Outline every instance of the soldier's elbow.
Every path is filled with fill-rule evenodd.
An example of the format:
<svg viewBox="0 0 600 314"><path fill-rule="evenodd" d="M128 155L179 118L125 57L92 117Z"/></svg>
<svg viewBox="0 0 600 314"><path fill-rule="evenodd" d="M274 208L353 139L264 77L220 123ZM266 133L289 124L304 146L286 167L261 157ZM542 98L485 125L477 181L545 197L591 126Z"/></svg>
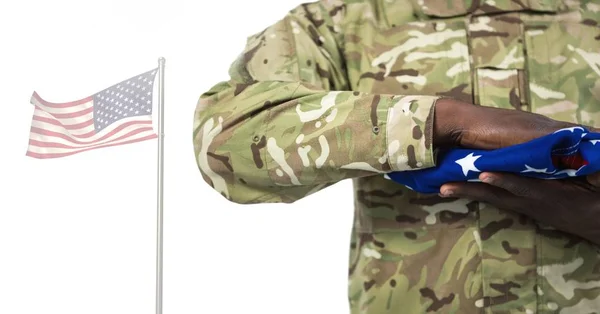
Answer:
<svg viewBox="0 0 600 314"><path fill-rule="evenodd" d="M198 169L205 183L229 201L238 204L276 203L278 199L270 193L270 181L268 177L264 177L266 173L258 173L261 171L251 171L243 167L234 170L234 166L232 160L232 156L239 154L239 152L227 150L220 144L225 141L221 137L219 128L212 123L210 118L205 124L200 125L194 140L195 156Z"/></svg>
<svg viewBox="0 0 600 314"><path fill-rule="evenodd" d="M240 137L232 138L230 134L223 133L223 120L219 115L211 114L209 110L198 110L195 121L193 141L196 162L203 179L210 187L229 201L238 204L294 203L297 199L281 193L281 187L274 185L266 168L262 167L249 165L247 160L252 160L252 156L247 156L248 152L241 147L245 145L229 145L233 141L241 141Z"/></svg>
<svg viewBox="0 0 600 314"><path fill-rule="evenodd" d="M266 204L274 204L279 203L290 204L295 202L301 198L289 197L286 193L281 194L281 190L275 188L260 178L242 173L236 173L231 171L226 167L213 166L209 168L200 166L200 172L205 183L226 200L239 205Z"/></svg>
<svg viewBox="0 0 600 314"><path fill-rule="evenodd" d="M249 184L241 178L231 178L237 182L235 183L224 183L221 181L203 171L201 171L204 180L213 190L221 195L226 201L240 205L264 204L285 203L291 203L295 201L286 198L282 198L276 194L270 193L267 186L258 184L254 186Z"/></svg>

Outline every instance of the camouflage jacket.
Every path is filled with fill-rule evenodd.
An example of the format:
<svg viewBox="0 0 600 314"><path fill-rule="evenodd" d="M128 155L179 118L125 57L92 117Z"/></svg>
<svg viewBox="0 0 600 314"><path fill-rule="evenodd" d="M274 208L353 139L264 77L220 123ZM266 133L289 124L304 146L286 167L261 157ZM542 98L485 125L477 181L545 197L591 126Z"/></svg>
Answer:
<svg viewBox="0 0 600 314"><path fill-rule="evenodd" d="M325 0L299 5L262 32L249 36L244 50L229 68L230 80L219 83L201 95L195 114L193 138L197 163L205 181L228 200L241 204L264 203L291 203L347 178L353 180L355 203L349 262L349 301L351 313L600 313L600 254L597 246L513 213L466 199L446 200L434 195L421 195L383 178L390 171L421 169L436 166L431 137L432 114L437 98L451 97L479 105L531 111L556 119L597 126L600 116L600 1L580 0Z"/></svg>

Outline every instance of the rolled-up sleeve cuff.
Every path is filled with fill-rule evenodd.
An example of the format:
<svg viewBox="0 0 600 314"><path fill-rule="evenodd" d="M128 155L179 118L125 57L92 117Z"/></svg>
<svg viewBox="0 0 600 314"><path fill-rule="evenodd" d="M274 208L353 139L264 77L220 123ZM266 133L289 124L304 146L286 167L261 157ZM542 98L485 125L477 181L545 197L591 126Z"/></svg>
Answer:
<svg viewBox="0 0 600 314"><path fill-rule="evenodd" d="M392 171L406 171L423 169L435 166L435 159L433 149L433 119L435 104L440 97L432 96L394 96L388 109L386 129L386 136L387 152L389 165Z"/></svg>

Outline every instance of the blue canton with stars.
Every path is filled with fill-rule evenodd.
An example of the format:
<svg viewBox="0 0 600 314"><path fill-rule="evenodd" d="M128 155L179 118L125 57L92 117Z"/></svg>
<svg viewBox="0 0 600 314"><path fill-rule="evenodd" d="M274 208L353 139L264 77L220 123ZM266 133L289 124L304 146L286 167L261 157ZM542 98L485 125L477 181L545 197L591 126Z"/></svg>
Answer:
<svg viewBox="0 0 600 314"><path fill-rule="evenodd" d="M118 120L130 117L148 115L152 114L153 85L155 76L157 69L155 69L136 76L112 86L93 95L93 115L95 132L99 132Z"/></svg>
<svg viewBox="0 0 600 314"><path fill-rule="evenodd" d="M546 136L521 144L490 151L463 149L455 149L439 153L435 167L420 170L396 172L391 173L385 177L421 193L439 193L441 187L444 183L465 181L480 182L478 178L481 172L507 172L540 179L560 179L570 177L584 176L600 171L600 133L590 133L587 129L580 127L573 127L560 130Z"/></svg>

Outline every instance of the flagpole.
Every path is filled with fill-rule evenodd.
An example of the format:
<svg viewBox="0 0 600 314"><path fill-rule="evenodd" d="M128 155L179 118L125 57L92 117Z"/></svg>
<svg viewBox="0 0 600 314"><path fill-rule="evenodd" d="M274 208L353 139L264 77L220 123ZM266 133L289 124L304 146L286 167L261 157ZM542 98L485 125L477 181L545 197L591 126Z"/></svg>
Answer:
<svg viewBox="0 0 600 314"><path fill-rule="evenodd" d="M163 183L164 179L163 175L164 163L164 148L163 143L164 133L163 129L164 119L164 74L165 58L162 57L158 59L159 67L158 72L159 76L158 97L158 154L157 161L158 165L157 182L157 237L156 260L156 314L162 314L162 303L163 259Z"/></svg>

